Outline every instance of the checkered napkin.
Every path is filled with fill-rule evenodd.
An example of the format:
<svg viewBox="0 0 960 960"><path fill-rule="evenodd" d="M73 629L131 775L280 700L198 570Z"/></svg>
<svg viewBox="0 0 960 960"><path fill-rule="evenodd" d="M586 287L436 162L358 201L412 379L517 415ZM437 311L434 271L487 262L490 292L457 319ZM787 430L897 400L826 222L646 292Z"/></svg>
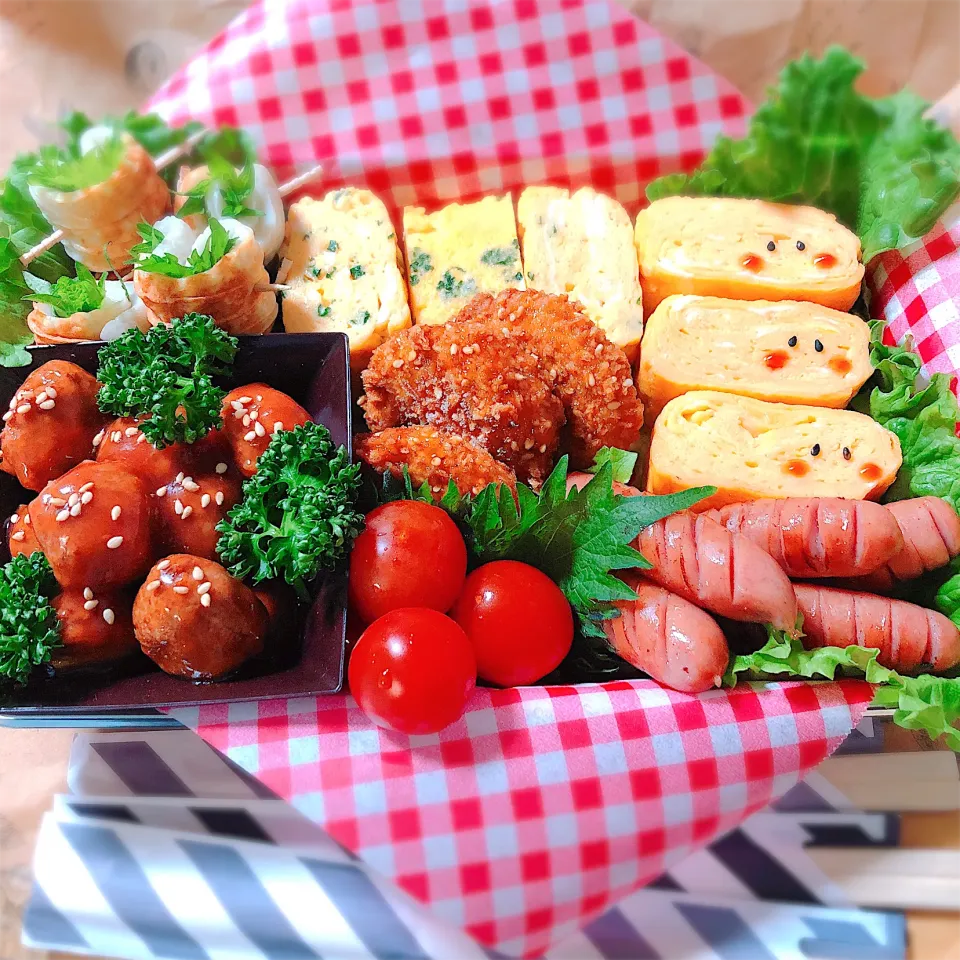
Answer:
<svg viewBox="0 0 960 960"><path fill-rule="evenodd" d="M777 796L835 748L861 716L872 693L865 684L785 684L687 697L640 681L593 686L477 692L464 719L439 736L408 739L377 730L346 696L201 708L176 715L376 869L482 942L508 953L536 955ZM740 135L747 104L733 88L675 46L607 0L380 0L291 0L256 4L161 90L150 105L171 119L242 125L282 178L317 161L326 163L330 186L364 183L384 198L393 215L412 201L429 205L542 182L595 185L636 211L646 180L696 163L719 133Z"/></svg>

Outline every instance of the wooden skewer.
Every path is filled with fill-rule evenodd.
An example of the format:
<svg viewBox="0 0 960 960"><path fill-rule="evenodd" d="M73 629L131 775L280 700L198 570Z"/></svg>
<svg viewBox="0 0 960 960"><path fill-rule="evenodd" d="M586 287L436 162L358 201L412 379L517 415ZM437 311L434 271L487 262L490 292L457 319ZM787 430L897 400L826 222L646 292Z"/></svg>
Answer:
<svg viewBox="0 0 960 960"><path fill-rule="evenodd" d="M284 198L297 190L303 186L319 178L323 172L323 164L318 164L313 167L302 174L293 178L280 186L278 189L280 197Z"/></svg>
<svg viewBox="0 0 960 960"><path fill-rule="evenodd" d="M188 137L180 144L166 151L155 160L155 170L160 171L182 157L190 153L193 149L209 131L205 129L196 132ZM23 267L28 266L30 262L49 250L62 240L65 233L59 229L27 251L19 258Z"/></svg>

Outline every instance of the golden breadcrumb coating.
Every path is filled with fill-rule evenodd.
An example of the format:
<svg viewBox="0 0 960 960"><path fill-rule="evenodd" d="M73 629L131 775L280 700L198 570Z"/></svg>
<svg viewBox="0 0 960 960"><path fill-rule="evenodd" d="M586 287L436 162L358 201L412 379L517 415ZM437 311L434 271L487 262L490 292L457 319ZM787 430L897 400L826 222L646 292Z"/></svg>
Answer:
<svg viewBox="0 0 960 960"><path fill-rule="evenodd" d="M391 427L423 424L468 436L497 460L511 468L520 479L537 483L547 476L554 457L564 421L563 406L539 372L540 362L524 329L483 321L419 326L403 331L377 348L362 376L365 396L360 400L369 428L375 432Z"/></svg>
<svg viewBox="0 0 960 960"><path fill-rule="evenodd" d="M628 449L634 446L643 423L643 408L627 357L622 349L609 341L601 329L588 318L578 303L569 301L566 296L547 294L539 291L509 289L494 297L488 294L478 295L464 307L452 323L454 329L462 324L484 323L511 334L521 329L527 334L540 363L540 371L562 402L568 420L563 443L569 450L572 468L584 468L591 464L597 451L604 446Z"/></svg>
<svg viewBox="0 0 960 960"><path fill-rule="evenodd" d="M516 477L511 470L499 463L486 451L462 435L438 430L427 425L386 429L378 433L356 436L354 441L356 457L374 469L401 477L405 466L415 487L426 481L438 500L444 495L451 478L461 494L476 494L489 484L505 484L515 491Z"/></svg>

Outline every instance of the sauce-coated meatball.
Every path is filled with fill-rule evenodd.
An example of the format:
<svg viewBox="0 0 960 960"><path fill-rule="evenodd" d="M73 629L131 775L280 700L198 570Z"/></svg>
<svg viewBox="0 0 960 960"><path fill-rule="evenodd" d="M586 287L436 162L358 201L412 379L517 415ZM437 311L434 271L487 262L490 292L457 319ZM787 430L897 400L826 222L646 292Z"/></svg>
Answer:
<svg viewBox="0 0 960 960"><path fill-rule="evenodd" d="M97 589L127 584L141 578L151 563L152 538L150 502L141 480L120 464L87 461L47 485L28 507L38 541L58 581L64 588Z"/></svg>
<svg viewBox="0 0 960 960"><path fill-rule="evenodd" d="M51 663L57 670L62 670L113 662L138 651L132 620L132 594L114 590L98 591L86 588L66 590L54 598L52 602L59 624L62 646L52 651Z"/></svg>
<svg viewBox="0 0 960 960"><path fill-rule="evenodd" d="M174 476L181 470L189 472L194 468L192 445L177 443L158 449L152 445L138 428L138 419L120 418L111 423L94 438L97 450L97 462L120 462L131 472L142 478L148 491L152 492L169 478Z"/></svg>
<svg viewBox="0 0 960 960"><path fill-rule="evenodd" d="M93 438L106 420L97 407L96 399L98 384L94 377L75 364L55 359L40 366L29 375L11 400L9 410L2 416L5 423L0 438L0 468L14 476L26 489L39 490L47 483L91 456Z"/></svg>
<svg viewBox="0 0 960 960"><path fill-rule="evenodd" d="M278 430L290 430L312 419L307 411L286 394L260 383L255 383L233 389L224 399L222 413L225 432L233 449L235 462L243 475L248 478L254 474L258 457L267 447L274 432Z"/></svg>
<svg viewBox="0 0 960 960"><path fill-rule="evenodd" d="M191 554L213 560L217 559L216 547L220 536L215 527L239 500L241 493L241 481L235 468L223 462L225 469L220 474L215 471L203 475L187 476L181 471L155 491L154 512L158 542L165 552Z"/></svg>
<svg viewBox="0 0 960 960"><path fill-rule="evenodd" d="M22 554L30 555L35 552L42 551L34 530L29 510L29 504L21 504L9 519L7 525L8 547L12 557Z"/></svg>
<svg viewBox="0 0 960 960"><path fill-rule="evenodd" d="M150 571L134 602L133 619L136 636L144 653L167 673L195 680L210 680L222 677L262 650L268 619L267 611L251 589L229 575L223 567L210 560L186 554L174 554L157 563Z"/></svg>

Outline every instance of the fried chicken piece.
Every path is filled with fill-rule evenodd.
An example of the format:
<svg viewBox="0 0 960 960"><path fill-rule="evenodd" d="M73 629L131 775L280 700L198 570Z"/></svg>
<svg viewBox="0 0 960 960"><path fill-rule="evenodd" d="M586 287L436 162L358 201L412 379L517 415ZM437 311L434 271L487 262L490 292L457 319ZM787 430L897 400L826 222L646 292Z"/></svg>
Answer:
<svg viewBox="0 0 960 960"><path fill-rule="evenodd" d="M444 432L428 425L386 429L376 434L357 435L354 441L356 456L373 469L400 477L405 466L415 487L427 482L438 500L445 494L451 478L461 494L475 494L490 484L505 484L515 491L517 482L514 473L469 439L459 434Z"/></svg>
<svg viewBox="0 0 960 960"><path fill-rule="evenodd" d="M374 350L368 368L361 374L366 395L360 400L369 428L375 432L394 427L423 424L469 437L495 459L511 468L520 479L539 483L548 474L558 443L564 416L562 405L540 373L540 362L524 328L485 322L417 326L403 331Z"/></svg>
<svg viewBox="0 0 960 960"><path fill-rule="evenodd" d="M568 447L573 468L586 468L591 464L597 451L605 446L629 449L636 441L643 422L643 408L625 352L609 341L601 329L588 318L579 303L568 300L566 296L547 294L539 291L508 289L496 296L482 293L469 302L448 326L485 322L497 329L522 330L527 334L540 361L541 376L545 376L562 402L568 420L563 442Z"/></svg>

